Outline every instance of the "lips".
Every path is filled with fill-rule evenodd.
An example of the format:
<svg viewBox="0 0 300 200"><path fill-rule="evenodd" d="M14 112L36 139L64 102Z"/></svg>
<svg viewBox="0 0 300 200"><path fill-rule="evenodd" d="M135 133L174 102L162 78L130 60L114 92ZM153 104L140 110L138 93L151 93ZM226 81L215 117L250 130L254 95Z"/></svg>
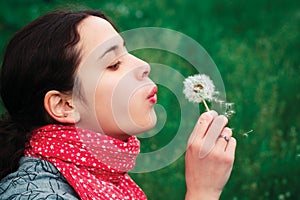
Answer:
<svg viewBox="0 0 300 200"><path fill-rule="evenodd" d="M158 90L157 86L154 86L150 92L147 98L151 103L155 104L157 101L157 95L156 94Z"/></svg>

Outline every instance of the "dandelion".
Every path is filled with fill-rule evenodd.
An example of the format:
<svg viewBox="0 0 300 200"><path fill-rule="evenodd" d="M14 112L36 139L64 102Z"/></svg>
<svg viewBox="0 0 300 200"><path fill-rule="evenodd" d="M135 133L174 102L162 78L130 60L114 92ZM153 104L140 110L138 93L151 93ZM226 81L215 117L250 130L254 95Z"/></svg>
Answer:
<svg viewBox="0 0 300 200"><path fill-rule="evenodd" d="M206 75L202 74L196 74L198 75L190 76L184 80L184 88L183 92L188 100L191 102L198 103L202 102L204 105L207 111L209 111L209 109L205 100L210 101L214 100L214 95L216 94L215 89L215 85L214 85L212 80Z"/></svg>

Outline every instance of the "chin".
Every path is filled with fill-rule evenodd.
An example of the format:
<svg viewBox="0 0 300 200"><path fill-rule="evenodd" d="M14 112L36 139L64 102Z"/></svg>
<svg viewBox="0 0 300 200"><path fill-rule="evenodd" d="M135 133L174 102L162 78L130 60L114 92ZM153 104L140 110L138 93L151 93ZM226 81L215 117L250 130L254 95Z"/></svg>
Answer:
<svg viewBox="0 0 300 200"><path fill-rule="evenodd" d="M148 116L144 123L143 124L139 123L136 124L135 129L130 132L130 135L137 135L145 132L150 130L154 128L157 122L157 118L156 114L153 109L153 111L148 115Z"/></svg>
<svg viewBox="0 0 300 200"><path fill-rule="evenodd" d="M154 110L150 113L149 120L149 126L147 130L143 131L144 132L150 130L155 127L155 126L157 122L157 117L155 111Z"/></svg>

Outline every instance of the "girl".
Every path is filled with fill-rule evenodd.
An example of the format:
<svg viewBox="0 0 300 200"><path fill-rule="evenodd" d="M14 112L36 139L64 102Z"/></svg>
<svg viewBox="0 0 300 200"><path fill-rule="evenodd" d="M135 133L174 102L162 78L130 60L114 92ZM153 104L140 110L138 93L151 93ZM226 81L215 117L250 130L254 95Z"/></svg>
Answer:
<svg viewBox="0 0 300 200"><path fill-rule="evenodd" d="M139 142L135 136L154 127L157 119L153 108L156 102L157 87L149 78L150 68L148 64L128 53L123 40L112 23L103 13L94 11L80 11L74 12L58 11L46 14L27 25L14 36L6 48L1 73L1 97L7 112L1 119L0 135L1 147L1 170L0 199L146 199L146 195L133 181L128 175L128 171L134 168L135 159L139 152ZM187 188L186 199L218 199L230 175L234 159L236 142L230 129L225 127L228 119L211 110L201 115L190 138L186 154L186 180ZM213 141L214 145L207 149L204 141Z"/></svg>

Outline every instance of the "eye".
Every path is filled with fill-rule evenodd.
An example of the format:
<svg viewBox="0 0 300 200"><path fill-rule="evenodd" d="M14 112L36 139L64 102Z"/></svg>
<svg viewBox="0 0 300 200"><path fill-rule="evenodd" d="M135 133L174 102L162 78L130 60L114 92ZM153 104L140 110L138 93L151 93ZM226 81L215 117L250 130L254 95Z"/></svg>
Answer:
<svg viewBox="0 0 300 200"><path fill-rule="evenodd" d="M107 67L108 69L113 70L117 70L119 67L121 63L122 62L118 61L116 63L112 65Z"/></svg>

